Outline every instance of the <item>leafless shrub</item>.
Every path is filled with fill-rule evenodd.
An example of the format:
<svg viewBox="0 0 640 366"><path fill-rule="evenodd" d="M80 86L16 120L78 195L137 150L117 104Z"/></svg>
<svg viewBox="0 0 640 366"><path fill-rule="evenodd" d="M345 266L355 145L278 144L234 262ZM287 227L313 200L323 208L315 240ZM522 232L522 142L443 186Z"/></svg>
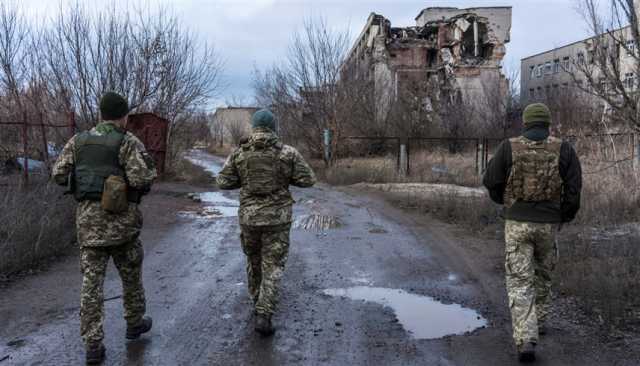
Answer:
<svg viewBox="0 0 640 366"><path fill-rule="evenodd" d="M610 129L620 127L638 128L640 124L638 85L637 81L640 74L640 29L634 0L611 0L604 2L605 14L601 13L600 1L594 0L579 0L578 9L582 15L593 37L585 41L584 50L575 57L566 71L570 73L577 88L602 111L603 119L596 121L596 128Z"/></svg>
<svg viewBox="0 0 640 366"><path fill-rule="evenodd" d="M555 276L559 292L566 296L577 297L582 308L593 322L609 330L613 328L632 329L638 326L637 321L640 308L640 272L637 265L637 259L640 254L640 248L637 244L640 234L636 231L622 232L594 230L585 227L561 235L559 240L560 252L560 259Z"/></svg>
<svg viewBox="0 0 640 366"><path fill-rule="evenodd" d="M334 130L335 138L339 138L343 121L337 118L340 69L348 48L349 33L331 30L325 20L306 19L301 31L294 33L289 46L289 51L285 64L275 65L265 71L256 70L253 81L258 106L270 106L276 113L280 122L280 134L286 141L304 144L306 150L319 157L323 150L322 139L323 129Z"/></svg>
<svg viewBox="0 0 640 366"><path fill-rule="evenodd" d="M45 123L66 121L72 112L76 117L76 124L81 129L91 127L99 121L99 99L105 91L116 91L128 97L133 112L153 112L169 120L169 169L182 148L182 135L193 129L191 117L197 116L196 110L218 93L223 86L221 78L222 62L215 49L197 38L179 18L164 8L132 8L127 5L120 7L114 2L104 10L94 10L78 2L62 5L56 14L29 22L17 3L1 2L0 7L0 65L0 118L15 121L38 122L44 115ZM49 136L60 131L49 129ZM29 136L31 141L41 141L33 136ZM64 137L68 139L68 131L64 130Z"/></svg>
<svg viewBox="0 0 640 366"><path fill-rule="evenodd" d="M8 274L31 266L43 259L54 255L64 253L74 243L75 235L73 201L62 197L62 189L48 182L45 176L33 181L29 188L25 190L17 177L3 177L0 183L0 188L3 193L0 197L0 249L3 254L0 258L0 274Z"/></svg>
<svg viewBox="0 0 640 366"><path fill-rule="evenodd" d="M172 180L182 181L191 184L211 187L215 185L215 178L201 167L183 158L175 164L176 169L171 172L169 176Z"/></svg>

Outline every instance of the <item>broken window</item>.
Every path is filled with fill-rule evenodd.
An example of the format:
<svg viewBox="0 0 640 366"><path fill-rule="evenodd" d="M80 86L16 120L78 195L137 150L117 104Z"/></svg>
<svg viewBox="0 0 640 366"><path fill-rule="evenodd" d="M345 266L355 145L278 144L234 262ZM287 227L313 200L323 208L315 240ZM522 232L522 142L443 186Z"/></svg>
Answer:
<svg viewBox="0 0 640 366"><path fill-rule="evenodd" d="M552 66L551 62L546 62L544 68L544 72L547 76L548 75L552 73Z"/></svg>
<svg viewBox="0 0 640 366"><path fill-rule="evenodd" d="M466 58L470 57L474 57L475 47L475 41L474 28L475 27L471 26L463 33L463 37L461 43L461 48L462 56Z"/></svg>
<svg viewBox="0 0 640 366"><path fill-rule="evenodd" d="M580 65L584 65L585 63L585 57L583 52L579 52L577 55L577 64Z"/></svg>
<svg viewBox="0 0 640 366"><path fill-rule="evenodd" d="M560 59L555 59L553 63L553 73L556 74L560 72Z"/></svg>
<svg viewBox="0 0 640 366"><path fill-rule="evenodd" d="M540 63L537 67L537 76L538 78L542 77L543 71L543 65L541 64Z"/></svg>
<svg viewBox="0 0 640 366"><path fill-rule="evenodd" d="M627 54L628 56L632 56L635 55L636 51L636 44L634 40L630 40L626 41L626 46Z"/></svg>
<svg viewBox="0 0 640 366"><path fill-rule="evenodd" d="M427 52L427 66L429 67L433 67L437 66L438 62L438 51L435 49L428 49Z"/></svg>
<svg viewBox="0 0 640 366"><path fill-rule="evenodd" d="M531 88L530 90L529 88L529 98L531 99L535 99L535 89Z"/></svg>
<svg viewBox="0 0 640 366"><path fill-rule="evenodd" d="M628 90L633 90L635 86L635 78L633 73L626 73L623 81L625 88L630 89Z"/></svg>
<svg viewBox="0 0 640 366"><path fill-rule="evenodd" d="M536 67L534 66L530 66L530 79L531 79L535 78L536 72Z"/></svg>
<svg viewBox="0 0 640 366"><path fill-rule="evenodd" d="M567 56L563 58L563 67L565 72L570 72L571 70L571 61L569 56Z"/></svg>

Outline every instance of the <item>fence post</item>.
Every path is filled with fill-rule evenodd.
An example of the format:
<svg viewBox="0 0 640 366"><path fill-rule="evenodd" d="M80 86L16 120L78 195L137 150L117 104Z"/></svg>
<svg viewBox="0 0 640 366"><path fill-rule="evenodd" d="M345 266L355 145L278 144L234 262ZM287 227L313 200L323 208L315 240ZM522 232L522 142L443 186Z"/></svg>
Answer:
<svg viewBox="0 0 640 366"><path fill-rule="evenodd" d="M475 170L476 174L478 173L479 157L479 141L476 137L475 142Z"/></svg>
<svg viewBox="0 0 640 366"><path fill-rule="evenodd" d="M70 138L74 136L76 132L75 113L72 111L70 111L69 114L69 122L70 134Z"/></svg>
<svg viewBox="0 0 640 366"><path fill-rule="evenodd" d="M24 187L27 187L29 182L29 175L28 170L29 172L28 153L28 131L27 116L26 112L23 112L23 177L23 181Z"/></svg>
<svg viewBox="0 0 640 366"><path fill-rule="evenodd" d="M633 161L634 169L637 170L640 168L640 139L639 139L637 134L633 134L634 144L634 157Z"/></svg>
<svg viewBox="0 0 640 366"><path fill-rule="evenodd" d="M406 177L408 172L408 162L407 145L401 143L400 146L400 159L399 173L401 177Z"/></svg>
<svg viewBox="0 0 640 366"><path fill-rule="evenodd" d="M328 166L330 165L331 157L331 131L328 129L324 129L323 137L324 155L325 164Z"/></svg>
<svg viewBox="0 0 640 366"><path fill-rule="evenodd" d="M487 138L485 138L484 149L484 154L483 164L483 168L482 172L484 173L488 165L489 155L489 139Z"/></svg>
<svg viewBox="0 0 640 366"><path fill-rule="evenodd" d="M484 162L485 150L484 139L478 139L477 142L476 162L477 170L477 176L481 176L484 170Z"/></svg>
<svg viewBox="0 0 640 366"><path fill-rule="evenodd" d="M49 155L48 148L49 148L47 139L46 130L44 123L43 114L42 112L39 112L39 121L41 133L42 142L43 146L43 158L46 169L49 171Z"/></svg>

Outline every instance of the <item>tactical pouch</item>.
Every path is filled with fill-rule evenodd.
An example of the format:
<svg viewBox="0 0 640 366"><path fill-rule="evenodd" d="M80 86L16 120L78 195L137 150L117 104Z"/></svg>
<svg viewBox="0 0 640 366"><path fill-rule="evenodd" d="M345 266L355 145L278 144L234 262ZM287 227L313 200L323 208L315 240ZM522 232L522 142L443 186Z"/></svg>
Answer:
<svg viewBox="0 0 640 366"><path fill-rule="evenodd" d="M105 181L101 199L101 205L104 210L110 213L120 213L126 211L128 207L127 183L123 177L114 175L110 175Z"/></svg>

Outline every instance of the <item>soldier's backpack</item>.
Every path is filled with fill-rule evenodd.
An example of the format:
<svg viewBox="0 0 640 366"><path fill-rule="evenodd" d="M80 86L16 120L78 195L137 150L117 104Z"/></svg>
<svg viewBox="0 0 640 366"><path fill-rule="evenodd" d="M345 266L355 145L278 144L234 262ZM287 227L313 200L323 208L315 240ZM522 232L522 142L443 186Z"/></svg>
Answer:
<svg viewBox="0 0 640 366"><path fill-rule="evenodd" d="M244 162L243 191L248 194L252 195L261 196L269 195L276 192L284 187L280 165L280 154L282 150L282 145L279 143L269 146L254 144L243 147Z"/></svg>
<svg viewBox="0 0 640 366"><path fill-rule="evenodd" d="M545 201L560 202L562 195L562 181L559 169L559 160L562 140L552 137L539 141L533 141L521 136L510 140L512 152L512 166L505 193L505 205L510 208L516 201L531 202L541 202Z"/></svg>

